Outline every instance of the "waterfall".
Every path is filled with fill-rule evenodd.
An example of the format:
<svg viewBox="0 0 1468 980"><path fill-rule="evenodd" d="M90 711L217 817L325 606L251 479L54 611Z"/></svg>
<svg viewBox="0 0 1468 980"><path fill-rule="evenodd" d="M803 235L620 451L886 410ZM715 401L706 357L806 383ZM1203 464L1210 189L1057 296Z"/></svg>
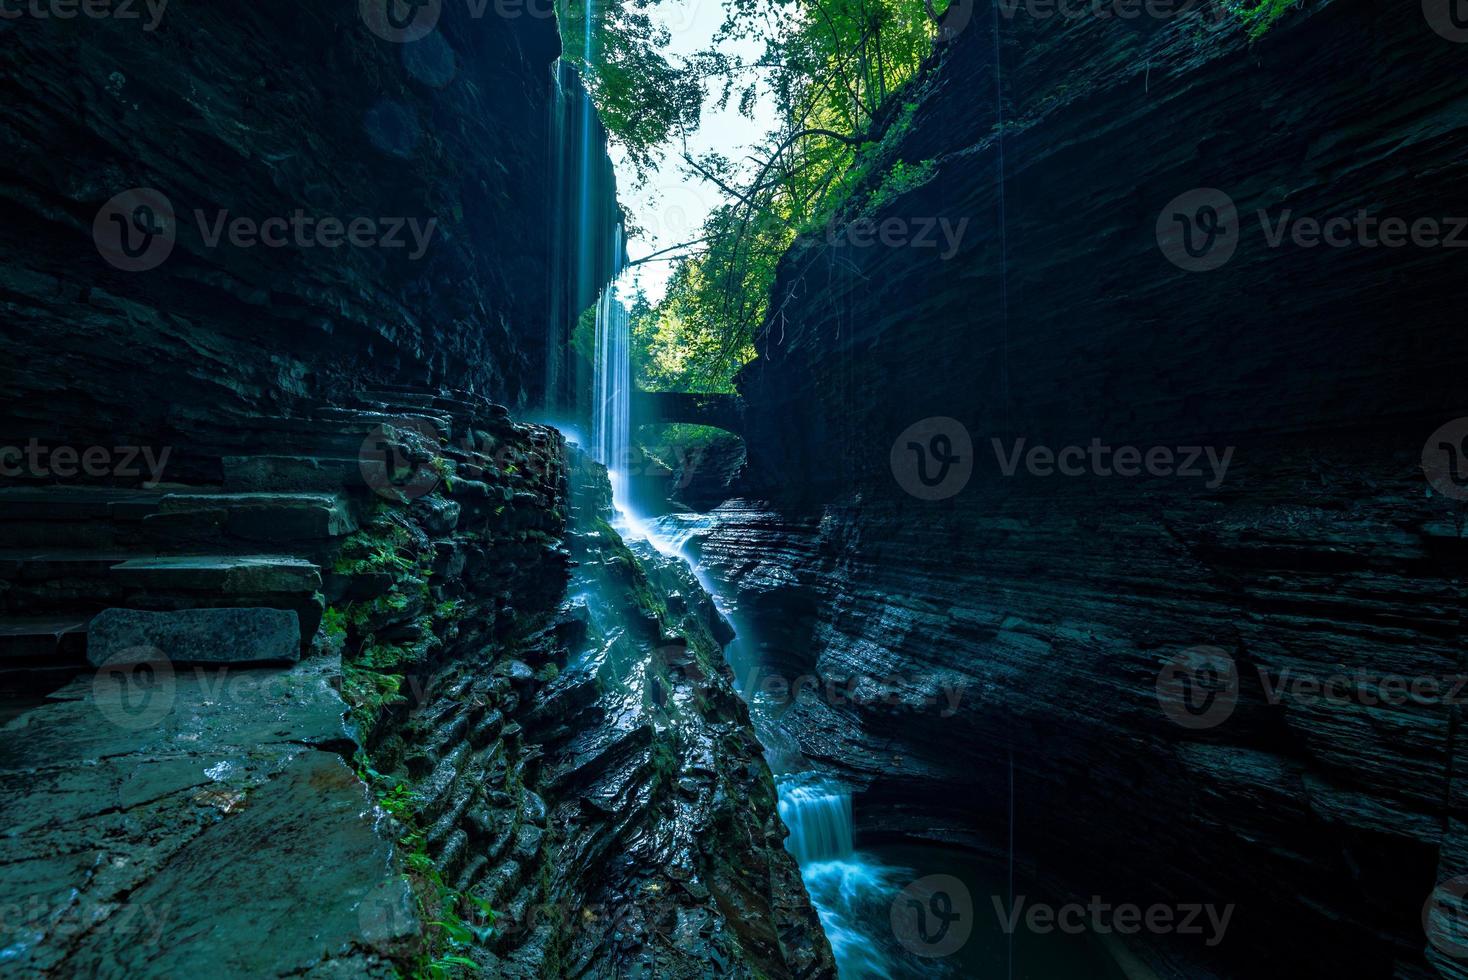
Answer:
<svg viewBox="0 0 1468 980"><path fill-rule="evenodd" d="M630 397L631 393L630 324L627 308L618 297L617 284L613 282L604 288L596 304L595 321L595 349L593 415L593 456L608 468L615 496L621 497L626 485L620 485L630 459ZM622 230L618 228L614 236L614 255L623 253Z"/></svg>
<svg viewBox="0 0 1468 980"><path fill-rule="evenodd" d="M817 861L849 857L853 851L852 808L850 795L830 787L803 784L787 779L780 787L779 814L791 833L785 845L801 866Z"/></svg>
<svg viewBox="0 0 1468 980"><path fill-rule="evenodd" d="M874 938L873 922L883 922L891 896L900 890L900 872L854 850L851 793L810 773L781 776L777 782L779 815L790 831L785 846L798 863L811 898L833 950L842 980L892 977L890 957Z"/></svg>

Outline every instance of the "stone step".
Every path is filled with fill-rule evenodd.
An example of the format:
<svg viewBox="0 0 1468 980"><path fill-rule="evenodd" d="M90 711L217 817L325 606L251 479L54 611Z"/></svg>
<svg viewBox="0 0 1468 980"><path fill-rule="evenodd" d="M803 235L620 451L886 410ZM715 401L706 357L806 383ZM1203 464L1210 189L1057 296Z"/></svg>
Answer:
<svg viewBox="0 0 1468 980"><path fill-rule="evenodd" d="M223 539L281 543L308 542L342 537L357 531L358 525L349 502L342 494L319 492L268 493L221 493L172 493L164 497L158 511L144 519L144 531L149 539L163 543L177 541L193 543L219 541Z"/></svg>
<svg viewBox="0 0 1468 980"><path fill-rule="evenodd" d="M437 395L427 391L379 391L371 389L365 389L355 393L355 400L360 403L371 404L387 404L395 406L408 406L420 408L432 408Z"/></svg>
<svg viewBox="0 0 1468 980"><path fill-rule="evenodd" d="M222 461L224 477L224 491L228 493L279 492L333 492L345 489L358 490L366 487L362 461L359 457L261 455L225 457Z"/></svg>
<svg viewBox="0 0 1468 980"><path fill-rule="evenodd" d="M261 555L198 555L132 559L112 567L108 573L124 600L116 604L142 610L167 611L213 608L267 608L294 611L298 616L302 648L308 646L325 612L321 595L322 577L319 565L296 557Z"/></svg>
<svg viewBox="0 0 1468 980"><path fill-rule="evenodd" d="M166 492L68 486L0 489L0 548L111 548L135 543L141 539L141 521L158 509Z"/></svg>
<svg viewBox="0 0 1468 980"><path fill-rule="evenodd" d="M145 553L115 549L0 549L0 613L17 616L52 615L56 613L89 615L121 599L123 591L109 575L111 567L133 558L146 557Z"/></svg>
<svg viewBox="0 0 1468 980"><path fill-rule="evenodd" d="M204 592L256 596L270 594L313 594L321 588L321 573L318 565L296 557L264 555L199 555L195 556L165 556L131 559L111 567L110 575L126 587L155 591L178 592Z"/></svg>
<svg viewBox="0 0 1468 980"><path fill-rule="evenodd" d="M236 449L230 455L269 455L355 458L361 453L365 442L373 435L375 428L386 420L403 420L403 413L373 413L354 412L342 417L258 416L249 420L250 442L241 447L237 434L230 438L221 433L219 445L232 445ZM434 424L435 419L428 418L423 420L424 425Z"/></svg>
<svg viewBox="0 0 1468 980"><path fill-rule="evenodd" d="M330 423L349 427L354 431L368 432L375 426L387 424L409 424L417 428L425 422L445 431L454 421L451 413L418 406L395 406L387 403L373 402L370 407L358 408L346 408L338 406L323 407L312 412L311 418Z"/></svg>
<svg viewBox="0 0 1468 980"><path fill-rule="evenodd" d="M0 522L34 522L137 521L156 511L166 492L161 490L144 490L73 486L0 488Z"/></svg>
<svg viewBox="0 0 1468 980"><path fill-rule="evenodd" d="M86 632L90 616L59 616L55 617L0 617L0 670L43 668L54 668L62 666L80 666L85 662Z"/></svg>
<svg viewBox="0 0 1468 980"><path fill-rule="evenodd" d="M42 696L66 684L85 668L88 616L45 617L20 617L0 616L0 700Z"/></svg>
<svg viewBox="0 0 1468 980"><path fill-rule="evenodd" d="M111 567L130 559L152 556L122 549L101 550L89 549L41 549L9 548L0 550L0 581L15 583L38 582L52 582L69 579L104 579Z"/></svg>
<svg viewBox="0 0 1468 980"><path fill-rule="evenodd" d="M251 606L154 611L124 608L106 608L88 625L87 661L93 666L153 661L159 652L174 664L268 664L291 663L299 660L302 647L299 623L295 611Z"/></svg>

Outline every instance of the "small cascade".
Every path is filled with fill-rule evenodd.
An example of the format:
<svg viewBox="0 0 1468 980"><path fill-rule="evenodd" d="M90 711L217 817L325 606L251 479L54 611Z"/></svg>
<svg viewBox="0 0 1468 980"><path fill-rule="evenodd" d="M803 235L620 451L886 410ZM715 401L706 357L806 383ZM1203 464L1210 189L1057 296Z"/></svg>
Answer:
<svg viewBox="0 0 1468 980"><path fill-rule="evenodd" d="M852 806L850 794L834 788L787 779L780 784L779 814L791 833L785 846L802 866L812 862L849 857L853 851Z"/></svg>
<svg viewBox="0 0 1468 980"><path fill-rule="evenodd" d="M688 560L697 578L735 628L735 636L725 653L736 674L736 687L751 707L751 720L764 745L766 758L777 775L778 812L789 833L785 847L796 861L835 955L841 980L876 980L894 977L896 951L890 948L889 903L913 874L855 850L852 793L809 769L794 739L779 724L777 710L740 682L761 676L762 652L736 610L722 593L720 582L703 569L689 546L717 522L709 515L677 514L649 522L630 521L628 525L662 552Z"/></svg>
<svg viewBox="0 0 1468 980"><path fill-rule="evenodd" d="M779 815L791 833L785 845L799 865L808 890L832 947L842 980L892 977L890 958L874 938L873 922L882 922L892 895L900 888L900 872L854 850L851 793L808 773L783 776L777 782Z"/></svg>

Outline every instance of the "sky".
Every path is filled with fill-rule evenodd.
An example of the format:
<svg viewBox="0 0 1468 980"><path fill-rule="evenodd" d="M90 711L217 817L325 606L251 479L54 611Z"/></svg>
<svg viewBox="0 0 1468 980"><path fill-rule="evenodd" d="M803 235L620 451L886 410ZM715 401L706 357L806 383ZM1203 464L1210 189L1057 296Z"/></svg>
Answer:
<svg viewBox="0 0 1468 980"><path fill-rule="evenodd" d="M636 176L625 155L614 144L610 152L618 177L619 199L643 234L628 241L628 255L633 261L667 247L696 238L709 211L721 201L721 193L716 186L688 173L681 163L681 146L673 147L644 187L636 187ZM777 116L772 102L766 94L756 102L753 121L737 113L737 93L726 110L716 112L706 104L699 128L688 135L688 150L695 157L713 150L738 161L775 125ZM673 40L664 55L676 64L678 58L707 48L725 18L723 0L665 0L652 9L653 18L667 27ZM633 288L641 287L654 304L661 299L676 263L659 259L633 268L628 274ZM761 42L743 42L726 46L724 51L751 61L763 54Z"/></svg>

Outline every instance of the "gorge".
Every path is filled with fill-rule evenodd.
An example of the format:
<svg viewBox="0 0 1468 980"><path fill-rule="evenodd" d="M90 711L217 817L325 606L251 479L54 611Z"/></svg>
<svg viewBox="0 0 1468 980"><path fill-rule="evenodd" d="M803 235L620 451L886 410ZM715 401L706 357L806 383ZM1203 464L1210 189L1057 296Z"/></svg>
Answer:
<svg viewBox="0 0 1468 980"><path fill-rule="evenodd" d="M749 977L1468 978L1468 838L1462 753L1465 398L1454 227L1467 212L1468 34L1454 3L1388 6L1353 0L1176 3L1116 17L1117 5L854 3L719 6L718 19L755 15L780 42L744 64L658 53L661 7L382 2L208 6L176 0L143 16L44 16L4 3L0 260L0 727L0 972L7 976ZM652 240L636 207L653 145L719 194L696 241ZM773 121L773 147L695 153L688 94ZM788 38L824 17L849 49L803 51ZM806 73L762 90L718 81L766 69ZM657 297L642 278L667 246L678 262Z"/></svg>

